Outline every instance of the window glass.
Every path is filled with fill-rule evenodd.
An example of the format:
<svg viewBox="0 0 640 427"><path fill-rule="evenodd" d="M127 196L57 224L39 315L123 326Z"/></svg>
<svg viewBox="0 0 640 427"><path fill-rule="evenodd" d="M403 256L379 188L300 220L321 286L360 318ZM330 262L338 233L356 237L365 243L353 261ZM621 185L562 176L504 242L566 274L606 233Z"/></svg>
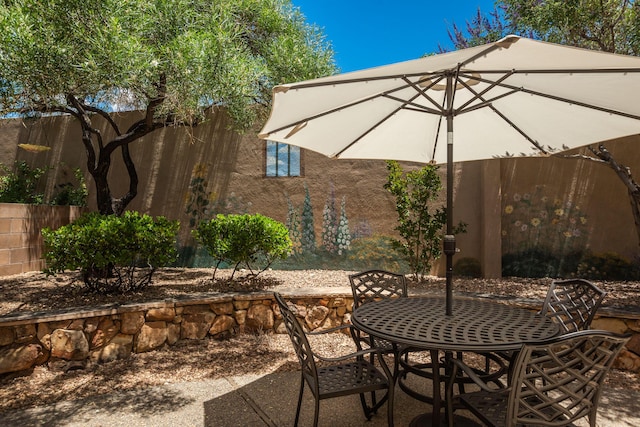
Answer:
<svg viewBox="0 0 640 427"><path fill-rule="evenodd" d="M279 142L267 141L266 146L266 176L274 177L301 176L301 161L300 148Z"/></svg>

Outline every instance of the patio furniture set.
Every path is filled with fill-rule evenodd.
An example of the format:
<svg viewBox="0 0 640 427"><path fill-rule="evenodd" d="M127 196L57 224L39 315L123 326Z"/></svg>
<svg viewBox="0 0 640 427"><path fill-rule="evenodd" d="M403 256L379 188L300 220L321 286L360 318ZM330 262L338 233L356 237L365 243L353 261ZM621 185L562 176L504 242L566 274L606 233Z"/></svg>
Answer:
<svg viewBox="0 0 640 427"><path fill-rule="evenodd" d="M381 270L370 270L349 276L354 299L352 324L313 333L306 332L285 300L276 292L275 297L301 366L301 381L295 421L298 425L305 383L311 391L315 399L314 426L318 424L320 400L355 394L359 395L365 417L369 420L383 404L387 403L388 426L393 426L393 404L396 385L405 393L431 405L432 411L415 418L410 425L478 425L477 421L455 414L456 409L467 409L487 426L508 426L531 425L566 426L586 416L591 426L595 426L599 398L604 378L629 337L588 328L606 293L588 281L579 279L552 282L541 311L537 313L524 309L477 299L457 297L452 302L452 313L448 314L446 298L438 296L409 297L404 276ZM357 348L354 353L334 358L322 357L314 353L306 335L333 332L340 329L348 330ZM417 357L419 353L430 355L430 361Z"/></svg>

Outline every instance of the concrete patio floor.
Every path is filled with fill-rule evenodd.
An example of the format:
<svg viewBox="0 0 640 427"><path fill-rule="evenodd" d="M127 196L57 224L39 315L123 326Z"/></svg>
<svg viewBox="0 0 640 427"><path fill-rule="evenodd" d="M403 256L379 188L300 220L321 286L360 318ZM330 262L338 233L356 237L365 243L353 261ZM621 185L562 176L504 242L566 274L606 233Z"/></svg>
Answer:
<svg viewBox="0 0 640 427"><path fill-rule="evenodd" d="M261 376L254 375L223 377L215 380L174 383L123 394L114 393L96 398L64 402L48 406L19 411L12 411L0 414L0 426L126 426L130 427L147 426L209 426L213 427L242 426L293 426L299 383L299 372L277 372ZM617 389L605 389L601 400L597 425L601 427L640 427L640 393ZM322 401L320 407L320 426L348 427L352 426L375 427L387 425L386 404L369 422L364 418L357 395ZM408 426L415 417L430 411L431 406L413 399L397 388L394 415L396 426ZM300 426L312 425L313 415L313 400L310 392L305 390ZM415 384L429 389L430 384ZM578 425L588 425L586 419Z"/></svg>

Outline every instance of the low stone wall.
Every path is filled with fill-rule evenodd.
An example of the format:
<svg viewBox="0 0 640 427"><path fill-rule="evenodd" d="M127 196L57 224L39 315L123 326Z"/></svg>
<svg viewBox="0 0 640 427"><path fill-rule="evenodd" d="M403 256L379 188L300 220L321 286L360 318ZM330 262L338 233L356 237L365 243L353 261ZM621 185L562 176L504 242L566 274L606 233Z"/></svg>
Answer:
<svg viewBox="0 0 640 427"><path fill-rule="evenodd" d="M222 338L240 333L261 332L286 333L278 308L271 292L259 292L247 294L196 295L186 299L160 301L151 303L107 306L89 309L70 309L62 312L30 313L0 317L0 375L15 372L27 371L37 365L47 365L52 369L82 368L89 364L107 362L127 358L130 354L149 351L184 340L200 340L207 337ZM309 330L326 329L350 322L353 300L349 291L325 288L311 291L280 292L284 298L296 304L298 317ZM635 333L634 337L618 360L616 367L640 372L640 313L612 313L605 308L593 324L594 328L610 330L619 333ZM508 302L535 310L540 309L541 301Z"/></svg>

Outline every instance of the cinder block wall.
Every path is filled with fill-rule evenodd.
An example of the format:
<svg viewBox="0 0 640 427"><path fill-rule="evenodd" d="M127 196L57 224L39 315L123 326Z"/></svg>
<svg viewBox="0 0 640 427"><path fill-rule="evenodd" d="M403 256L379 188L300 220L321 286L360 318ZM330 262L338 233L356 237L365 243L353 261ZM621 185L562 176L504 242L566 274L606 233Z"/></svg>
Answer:
<svg viewBox="0 0 640 427"><path fill-rule="evenodd" d="M12 275L35 270L40 270L44 267L43 254L43 242L41 233L42 227L56 228L69 223L75 219L83 212L85 208L69 206L57 206L29 205L9 203L0 203L0 276Z"/></svg>

